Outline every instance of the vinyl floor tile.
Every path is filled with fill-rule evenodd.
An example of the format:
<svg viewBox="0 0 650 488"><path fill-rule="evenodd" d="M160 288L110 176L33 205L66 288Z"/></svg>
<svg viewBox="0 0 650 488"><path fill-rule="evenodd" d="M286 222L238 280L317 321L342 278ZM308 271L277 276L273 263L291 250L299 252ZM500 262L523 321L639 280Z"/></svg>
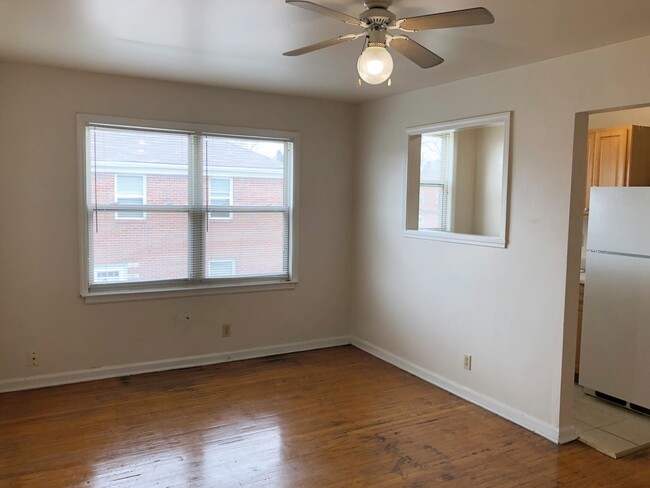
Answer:
<svg viewBox="0 0 650 488"><path fill-rule="evenodd" d="M602 427L603 430L638 445L650 444L650 418L640 418L636 419L628 419Z"/></svg>

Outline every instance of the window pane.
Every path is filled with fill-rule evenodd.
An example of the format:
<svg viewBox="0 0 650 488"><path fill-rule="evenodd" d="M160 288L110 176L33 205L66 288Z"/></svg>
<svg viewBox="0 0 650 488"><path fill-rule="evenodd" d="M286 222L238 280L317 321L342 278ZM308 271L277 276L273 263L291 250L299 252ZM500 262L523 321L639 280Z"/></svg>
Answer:
<svg viewBox="0 0 650 488"><path fill-rule="evenodd" d="M418 225L419 229L428 230L445 230L445 226L442 218L445 214L443 194L444 190L440 184L436 186L420 186L420 193L419 216Z"/></svg>
<svg viewBox="0 0 650 488"><path fill-rule="evenodd" d="M117 202L117 203L121 204L130 205L139 205L143 204L143 198L141 197L135 197L131 198L123 197L118 197Z"/></svg>
<svg viewBox="0 0 650 488"><path fill-rule="evenodd" d="M418 228L424 230L449 230L448 226L449 196L448 191L451 183L450 179L451 165L450 160L452 156L450 147L453 134L449 132L442 133L426 133L421 135L420 174L420 196L418 220Z"/></svg>
<svg viewBox="0 0 650 488"><path fill-rule="evenodd" d="M128 175L116 175L116 193L118 196L126 194L127 195L144 195L144 177L138 175L134 176Z"/></svg>
<svg viewBox="0 0 650 488"><path fill-rule="evenodd" d="M115 212L115 218L120 219L127 219L125 220L132 219L140 220L146 218L146 214L144 212L134 211L117 211L119 212Z"/></svg>
<svg viewBox="0 0 650 488"><path fill-rule="evenodd" d="M214 197L210 198L210 205L223 206L228 206L230 205L230 201L229 197Z"/></svg>
<svg viewBox="0 0 650 488"><path fill-rule="evenodd" d="M209 269L208 278L218 278L223 277L234 276L235 272L235 260L220 261L222 260L210 260L209 263Z"/></svg>
<svg viewBox="0 0 650 488"><path fill-rule="evenodd" d="M102 127L90 127L87 134L88 206L113 204L119 196L145 196L148 204L167 204L184 205L188 204L188 192L189 136L184 134Z"/></svg>
<svg viewBox="0 0 650 488"><path fill-rule="evenodd" d="M89 278L91 284L106 283L111 276L93 273L92 267L101 273L112 270L120 271L119 281L133 283L144 281L183 279L188 278L188 217L186 213L158 212L148 212L146 220L121 220L113 218L113 212L99 210L97 222L91 218L89 224L89 238L92 264Z"/></svg>
<svg viewBox="0 0 650 488"><path fill-rule="evenodd" d="M206 136L204 143L204 163L207 168L207 177L211 178L210 196L223 195L231 190L224 185L232 179L232 204L236 206L284 206L288 200L285 185L288 164L285 160L285 154L291 144L281 141L272 141L259 139L215 136Z"/></svg>
<svg viewBox="0 0 650 488"><path fill-rule="evenodd" d="M233 204L231 192L232 186L232 178L224 178L210 177L210 194L209 205L214 206L229 206ZM210 212L210 218L231 218L231 214L228 212Z"/></svg>
<svg viewBox="0 0 650 488"><path fill-rule="evenodd" d="M126 281L128 274L128 265L124 264L120 264L116 265L104 265L95 267L94 274L94 283L115 283L123 281Z"/></svg>
<svg viewBox="0 0 650 488"><path fill-rule="evenodd" d="M229 197L231 188L231 178L218 178L214 177L210 179L210 198L223 197Z"/></svg>
<svg viewBox="0 0 650 488"><path fill-rule="evenodd" d="M145 177L141 175L116 175L116 203L128 205L139 205L144 204ZM115 212L115 218L128 219L141 219L145 218L145 212L129 211Z"/></svg>
<svg viewBox="0 0 650 488"><path fill-rule="evenodd" d="M234 276L286 275L288 271L288 220L284 212L272 213L242 213L232 212L232 220L210 221L206 235L206 263L216 260L230 260L235 261ZM206 275L211 273L207 264Z"/></svg>
<svg viewBox="0 0 650 488"><path fill-rule="evenodd" d="M421 172L420 177L422 182L439 182L447 180L447 166L449 134L422 134L421 139Z"/></svg>
<svg viewBox="0 0 650 488"><path fill-rule="evenodd" d="M212 219L231 219L233 215L229 212L217 212L213 211L209 213L209 218ZM229 202L227 201L211 200L211 205L218 205L225 206L229 205Z"/></svg>

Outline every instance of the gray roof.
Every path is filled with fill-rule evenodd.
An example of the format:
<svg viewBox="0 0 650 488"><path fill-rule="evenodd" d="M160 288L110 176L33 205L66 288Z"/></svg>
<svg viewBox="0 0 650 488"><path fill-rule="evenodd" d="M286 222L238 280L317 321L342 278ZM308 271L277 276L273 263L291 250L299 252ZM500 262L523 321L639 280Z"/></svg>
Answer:
<svg viewBox="0 0 650 488"><path fill-rule="evenodd" d="M106 162L170 164L178 165L187 163L189 143L187 134L96 127L94 132L90 132L88 144L90 152L90 157L99 163ZM206 136L207 143L203 150L208 154L208 165L236 168L283 169L283 161L271 158L242 146L238 143L241 139L217 136ZM279 150L282 143L278 143ZM97 147L95 153L95 140Z"/></svg>

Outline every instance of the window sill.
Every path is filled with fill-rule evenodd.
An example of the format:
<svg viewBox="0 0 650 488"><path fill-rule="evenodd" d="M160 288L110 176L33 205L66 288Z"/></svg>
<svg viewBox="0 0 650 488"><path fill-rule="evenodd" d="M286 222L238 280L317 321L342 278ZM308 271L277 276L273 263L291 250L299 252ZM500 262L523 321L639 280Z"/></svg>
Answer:
<svg viewBox="0 0 650 488"><path fill-rule="evenodd" d="M215 285L205 286L170 288L166 288L143 290L132 290L96 292L88 292L81 295L87 304L119 302L130 301L162 299L201 296L221 294L247 293L286 290L293 290L297 284L297 281L283 281L281 282L255 283L240 283L232 285Z"/></svg>
<svg viewBox="0 0 650 488"><path fill-rule="evenodd" d="M449 242L472 245L500 248L506 248L506 242L504 238L499 236L487 236L455 233L451 232L434 231L418 230L406 230L401 232L404 237Z"/></svg>

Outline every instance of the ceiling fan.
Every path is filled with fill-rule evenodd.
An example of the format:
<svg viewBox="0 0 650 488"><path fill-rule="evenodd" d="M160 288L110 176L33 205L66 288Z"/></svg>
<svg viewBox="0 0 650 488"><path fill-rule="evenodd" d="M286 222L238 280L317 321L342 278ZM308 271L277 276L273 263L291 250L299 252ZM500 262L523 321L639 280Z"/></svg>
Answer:
<svg viewBox="0 0 650 488"><path fill-rule="evenodd" d="M393 0L365 0L364 5L367 9L356 18L336 10L303 0L286 0L286 3L328 16L350 25L363 28L361 33L344 35L284 53L285 56L297 56L342 43L365 37L363 53L359 56L357 67L360 78L370 84L379 84L388 80L389 87L393 64L392 58L386 48L393 49L423 68L430 68L440 64L445 60L404 34L392 35L389 31L415 32L423 30L490 24L494 22L494 18L488 10L483 7L438 13L399 19L388 10Z"/></svg>

